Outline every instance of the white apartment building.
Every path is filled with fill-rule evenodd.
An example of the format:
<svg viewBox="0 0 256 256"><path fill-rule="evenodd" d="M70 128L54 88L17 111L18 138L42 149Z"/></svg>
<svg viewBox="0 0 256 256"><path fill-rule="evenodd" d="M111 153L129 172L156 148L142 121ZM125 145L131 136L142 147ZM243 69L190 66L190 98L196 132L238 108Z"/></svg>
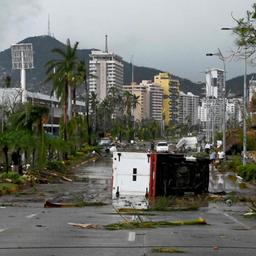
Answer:
<svg viewBox="0 0 256 256"><path fill-rule="evenodd" d="M216 68L212 68L205 71L205 75L206 83L206 93L205 98L202 99L201 104L199 108L199 112L200 116L201 126L205 131L206 137L206 141L214 143L215 141L215 134L222 131L224 118L223 113L223 105L226 101L224 93L225 93L224 86L224 70Z"/></svg>
<svg viewBox="0 0 256 256"><path fill-rule="evenodd" d="M242 120L242 115L241 108L242 98L231 98L233 99L228 99L226 105L226 117L227 125L230 127L236 127L238 123L240 123Z"/></svg>
<svg viewBox="0 0 256 256"><path fill-rule="evenodd" d="M214 98L212 99L206 98L201 99L201 104L198 108L198 114L200 122L201 129L205 132L206 140L208 142L214 143L215 141L215 136L216 132L220 132L222 128L223 112L222 104L219 100Z"/></svg>
<svg viewBox="0 0 256 256"><path fill-rule="evenodd" d="M107 96L109 88L116 87L121 93L123 84L124 76L124 69L122 61L122 57L113 53L107 52L108 51L93 50L90 55L89 66L89 93L93 92L97 95L97 99L101 102Z"/></svg>
<svg viewBox="0 0 256 256"><path fill-rule="evenodd" d="M224 71L220 69L216 68L214 68L206 70L206 77L205 75L206 81L206 98L221 98L223 97L224 79Z"/></svg>
<svg viewBox="0 0 256 256"><path fill-rule="evenodd" d="M195 95L190 92L189 91L186 95L184 92L180 91L179 94L179 103L178 107L179 111L178 118L179 116L179 123L186 124L187 124L190 126L198 124L198 112L199 100L199 96Z"/></svg>

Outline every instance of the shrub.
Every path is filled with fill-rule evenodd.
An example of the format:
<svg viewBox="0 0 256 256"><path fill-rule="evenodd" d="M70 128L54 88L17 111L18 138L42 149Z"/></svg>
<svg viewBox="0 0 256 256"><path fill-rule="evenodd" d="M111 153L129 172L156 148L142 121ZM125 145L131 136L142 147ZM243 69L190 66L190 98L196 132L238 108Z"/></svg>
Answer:
<svg viewBox="0 0 256 256"><path fill-rule="evenodd" d="M238 172L238 168L241 164L241 157L239 156L232 156L232 158L230 159L228 159L220 164L218 167L219 170L222 171L229 171Z"/></svg>
<svg viewBox="0 0 256 256"><path fill-rule="evenodd" d="M163 211L167 210L170 204L170 198L168 197L157 197L155 201L152 203L151 210L159 211Z"/></svg>
<svg viewBox="0 0 256 256"><path fill-rule="evenodd" d="M21 176L16 172L7 172L9 173L4 173L0 175L0 180L4 180L8 179L12 181L12 183L17 184L21 184L25 183L25 178Z"/></svg>
<svg viewBox="0 0 256 256"><path fill-rule="evenodd" d="M7 183L1 183L0 186L0 195L2 195L16 192L18 189L18 188L17 184Z"/></svg>
<svg viewBox="0 0 256 256"><path fill-rule="evenodd" d="M65 165L62 161L49 161L47 164L47 169L50 170L64 172L66 170Z"/></svg>
<svg viewBox="0 0 256 256"><path fill-rule="evenodd" d="M256 179L256 164L252 163L249 163L245 165L246 166L240 165L238 168L238 174L242 177L247 181L249 181L255 179Z"/></svg>

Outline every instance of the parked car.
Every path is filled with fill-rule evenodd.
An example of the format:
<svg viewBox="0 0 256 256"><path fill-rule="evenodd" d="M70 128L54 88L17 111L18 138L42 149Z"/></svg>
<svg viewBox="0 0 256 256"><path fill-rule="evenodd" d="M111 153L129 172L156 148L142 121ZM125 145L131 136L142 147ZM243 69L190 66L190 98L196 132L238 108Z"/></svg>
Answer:
<svg viewBox="0 0 256 256"><path fill-rule="evenodd" d="M104 146L109 146L112 142L110 138L104 137L105 138L101 138L99 142L99 145Z"/></svg>
<svg viewBox="0 0 256 256"><path fill-rule="evenodd" d="M156 152L168 152L169 151L169 147L167 142L161 141L163 142L158 142L156 146Z"/></svg>

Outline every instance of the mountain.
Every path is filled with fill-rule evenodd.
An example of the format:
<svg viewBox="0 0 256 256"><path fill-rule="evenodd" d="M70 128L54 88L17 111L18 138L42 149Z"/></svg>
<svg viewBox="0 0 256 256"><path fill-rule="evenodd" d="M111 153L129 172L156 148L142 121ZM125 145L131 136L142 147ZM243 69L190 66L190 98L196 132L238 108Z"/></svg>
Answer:
<svg viewBox="0 0 256 256"><path fill-rule="evenodd" d="M57 56L50 51L55 48L64 48L65 44L59 41L52 37L48 36L39 36L35 37L30 37L23 40L19 43L33 43L34 59L34 69L27 70L26 74L27 84L27 88L32 91L38 91L46 93L50 93L50 86L45 84L44 85L45 75L45 64L50 60L55 58ZM12 70L11 65L11 52L10 48L0 52L0 86L3 87L4 86L3 77L7 74L11 76L12 80L12 87L19 87L20 71L18 70ZM134 81L139 83L143 80L153 80L154 76L155 75L162 71L157 69L147 67L139 66L134 65ZM191 92L197 95L202 95L203 91L204 84L197 84L187 79L181 78L172 74L172 78L180 80L181 86L181 90L186 93ZM124 84L130 84L132 75L132 68L130 63L124 61ZM85 61L88 68L89 56L92 49L78 49L77 54L78 58ZM71 42L72 44L75 42Z"/></svg>
<svg viewBox="0 0 256 256"><path fill-rule="evenodd" d="M226 84L226 90L228 97L231 93L231 97L233 95L239 96L243 96L243 90L244 80L244 76L240 76L233 78L227 81ZM255 74L251 73L253 74L248 74L246 78L247 78L246 81L247 87L251 79L256 79L256 74Z"/></svg>

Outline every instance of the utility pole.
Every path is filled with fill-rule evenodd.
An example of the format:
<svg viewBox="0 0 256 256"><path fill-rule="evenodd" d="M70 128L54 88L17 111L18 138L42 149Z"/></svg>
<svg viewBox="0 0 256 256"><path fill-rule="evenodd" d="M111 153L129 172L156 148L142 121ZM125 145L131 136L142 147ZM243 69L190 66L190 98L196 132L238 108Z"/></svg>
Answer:
<svg viewBox="0 0 256 256"><path fill-rule="evenodd" d="M219 58L223 63L223 77L222 96L222 136L222 144L224 155L224 161L226 157L225 152L226 154L226 61L233 55L228 56L224 56L219 48L217 53L207 53L206 56L218 56Z"/></svg>

